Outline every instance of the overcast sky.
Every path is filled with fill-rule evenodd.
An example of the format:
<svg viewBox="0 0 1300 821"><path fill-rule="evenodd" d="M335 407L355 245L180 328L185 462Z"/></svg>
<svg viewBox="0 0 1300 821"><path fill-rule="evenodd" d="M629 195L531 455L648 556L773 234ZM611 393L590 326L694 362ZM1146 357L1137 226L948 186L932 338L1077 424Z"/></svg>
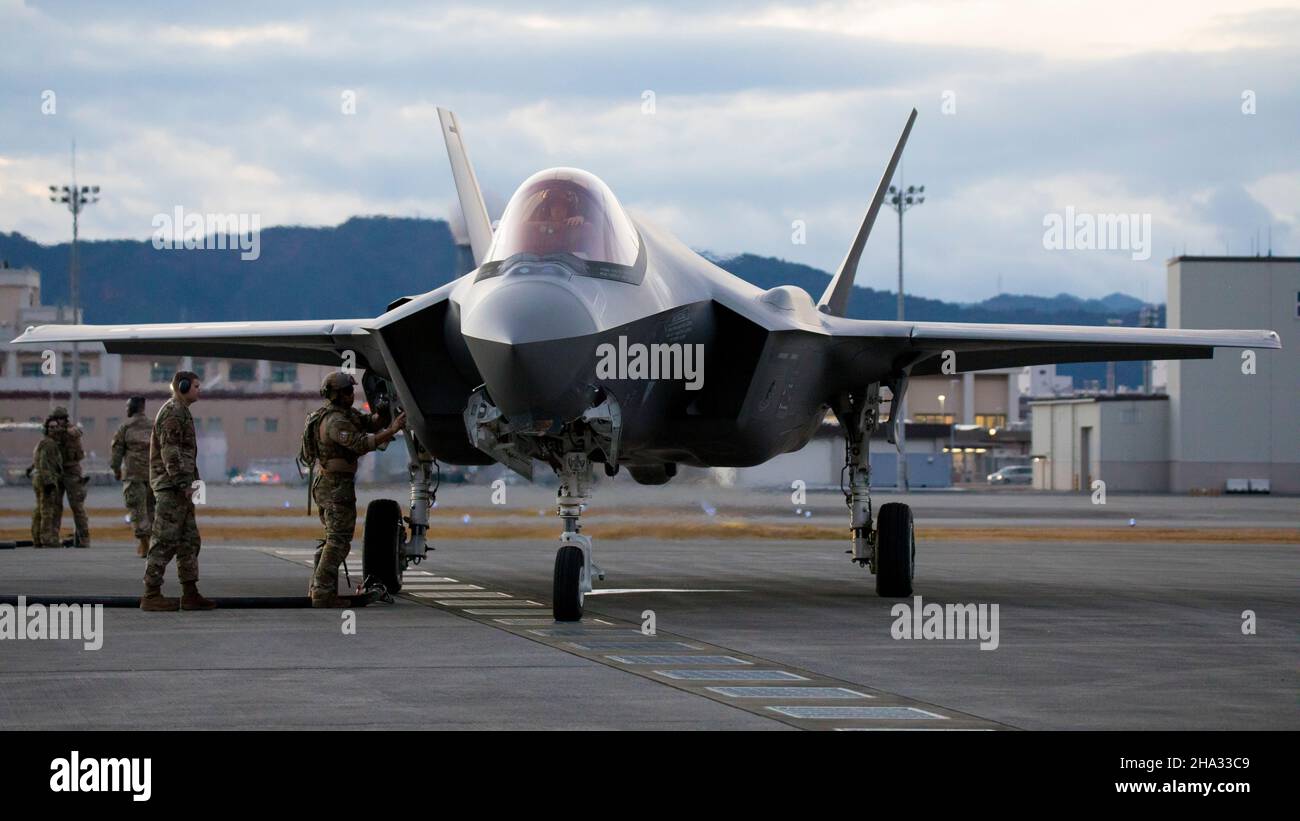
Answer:
<svg viewBox="0 0 1300 821"><path fill-rule="evenodd" d="M69 215L46 200L47 185L67 179L70 140L78 140L78 182L103 186L103 199L82 218L83 237L146 239L156 214L185 209L259 214L263 224L334 225L356 214L447 217L455 196L434 110L438 104L456 109L488 201L502 203L527 175L546 166L575 165L601 175L630 211L668 227L693 247L724 255L748 250L834 270L842 257L911 106L920 112L902 167L905 183L926 185L927 202L905 216L909 292L968 302L1006 292L1098 296L1117 291L1162 300L1165 259L1172 253L1243 253L1272 226L1273 252L1300 255L1300 10L1294 2L878 2L813 4L552 2L436 4L298 2L146 3L0 2L0 231L17 231L51 244L68 238ZM1044 219L1069 207L1082 214L1150 214L1150 259L1134 260L1132 250L1045 250ZM882 212L857 282L892 289L897 278L897 218ZM806 224L806 244L791 242L796 219ZM345 93L355 93L356 114L342 113Z"/></svg>

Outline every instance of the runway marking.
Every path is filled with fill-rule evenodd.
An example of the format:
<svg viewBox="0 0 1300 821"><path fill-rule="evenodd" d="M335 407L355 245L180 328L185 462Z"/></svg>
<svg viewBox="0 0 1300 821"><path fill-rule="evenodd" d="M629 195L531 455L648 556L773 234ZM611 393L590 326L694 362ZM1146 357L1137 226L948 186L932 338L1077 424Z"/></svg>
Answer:
<svg viewBox="0 0 1300 821"><path fill-rule="evenodd" d="M476 590L483 590L481 586L469 584L429 584L421 582L411 583L404 582L402 586L404 590L408 589L422 591L453 591Z"/></svg>
<svg viewBox="0 0 1300 821"><path fill-rule="evenodd" d="M845 687L785 686L714 686L706 688L711 692L733 698L794 699L869 699L875 697Z"/></svg>
<svg viewBox="0 0 1300 821"><path fill-rule="evenodd" d="M653 635L642 634L640 623L589 612L583 623L561 623L542 617L546 611L521 609L549 607L549 602L520 598L499 590L432 590L408 570L403 576L413 582L397 596L404 601L436 609L650 681L799 729L823 730L1014 729L1004 724L854 682L846 681L689 637L660 631ZM737 683L777 682L786 686L725 686ZM871 707L848 706L848 700L872 699Z"/></svg>
<svg viewBox="0 0 1300 821"><path fill-rule="evenodd" d="M509 594L491 591L485 591L481 589L477 591L414 591L408 595L426 599L437 599L450 600L454 599L511 598Z"/></svg>
<svg viewBox="0 0 1300 821"><path fill-rule="evenodd" d="M916 727L874 727L862 726L860 727L838 727L830 728L837 732L858 731L881 732L992 732L995 728L987 727L940 727L936 726Z"/></svg>
<svg viewBox="0 0 1300 821"><path fill-rule="evenodd" d="M588 592L586 596L616 595L646 593L743 593L748 591L736 589L690 589L668 588L604 588Z"/></svg>
<svg viewBox="0 0 1300 821"><path fill-rule="evenodd" d="M808 681L806 677L783 670L702 670L685 669L681 670L658 670L652 671L657 675L676 680L711 681Z"/></svg>
<svg viewBox="0 0 1300 821"><path fill-rule="evenodd" d="M530 618L494 618L494 622L506 625L515 626L550 624L554 623L554 619ZM612 625L612 622L605 621L597 618L584 618L580 623L586 625Z"/></svg>
<svg viewBox="0 0 1300 821"><path fill-rule="evenodd" d="M947 716L913 707L885 707L793 706L767 706L767 710L796 718L820 720L863 719L872 720L885 719L902 720L947 720Z"/></svg>
<svg viewBox="0 0 1300 821"><path fill-rule="evenodd" d="M449 600L438 603L454 614L653 681L801 729L924 729L943 725L941 729L1012 729L1006 725L885 691L837 679L683 636L662 632L648 636L641 632L641 624L601 615L596 623L589 609L583 623L560 623L544 618L492 618L506 613L494 606L471 613L464 601ZM719 686L737 682L755 683L774 682L791 686L749 687ZM848 707L843 701L869 699L875 703L869 708ZM503 608L517 603L513 599L494 602ZM421 596L418 603L431 604ZM539 623L550 627L527 627Z"/></svg>
<svg viewBox="0 0 1300 821"><path fill-rule="evenodd" d="M592 651L632 651L645 649L650 646L663 649L696 650L704 649L698 645L677 641L658 641L648 638L637 641L606 641L566 642L568 646L581 650Z"/></svg>
<svg viewBox="0 0 1300 821"><path fill-rule="evenodd" d="M462 612L473 615L514 616L519 616L536 615L539 610L533 609L521 608L517 609L501 608L494 609L484 608L461 608Z"/></svg>
<svg viewBox="0 0 1300 821"><path fill-rule="evenodd" d="M749 665L753 662L727 655L608 655L605 657L622 664L635 665L680 665L701 664L724 665Z"/></svg>

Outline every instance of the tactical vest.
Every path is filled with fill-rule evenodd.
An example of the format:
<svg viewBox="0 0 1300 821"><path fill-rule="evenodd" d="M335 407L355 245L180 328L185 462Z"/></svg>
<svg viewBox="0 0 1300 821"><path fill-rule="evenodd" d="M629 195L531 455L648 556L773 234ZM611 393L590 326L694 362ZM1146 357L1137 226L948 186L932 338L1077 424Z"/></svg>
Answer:
<svg viewBox="0 0 1300 821"><path fill-rule="evenodd" d="M322 471L336 473L356 473L358 458L353 450L335 442L326 435L329 426L336 416L345 416L361 434L365 434L363 416L353 408L342 408L327 404L308 415L298 461L308 467L315 465Z"/></svg>

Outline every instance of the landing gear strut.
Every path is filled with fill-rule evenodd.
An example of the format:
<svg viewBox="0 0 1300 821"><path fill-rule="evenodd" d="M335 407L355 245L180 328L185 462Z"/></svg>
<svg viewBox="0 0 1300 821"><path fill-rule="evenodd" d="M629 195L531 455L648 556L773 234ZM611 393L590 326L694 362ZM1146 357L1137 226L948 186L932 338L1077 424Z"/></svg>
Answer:
<svg viewBox="0 0 1300 821"><path fill-rule="evenodd" d="M428 543L429 511L435 502L439 476L433 456L420 445L414 433L408 430L403 434L409 456L408 473L410 488L409 514L404 517L398 501L390 499L376 499L368 505L363 535L362 567L363 583L367 588L382 587L387 593L394 594L402 589L402 573L412 565L423 561L427 552L433 549Z"/></svg>
<svg viewBox="0 0 1300 821"><path fill-rule="evenodd" d="M580 515L590 494L591 464L587 455L579 452L564 453L557 472L560 482L557 492L557 513L563 522L563 530L560 536L560 547L556 556L553 581L553 617L558 621L578 621L582 618L585 595L591 591L593 578L604 580L604 573L594 561L591 538L580 533Z"/></svg>
<svg viewBox="0 0 1300 821"><path fill-rule="evenodd" d="M911 595L915 550L914 532L910 507L902 503L891 503L881 506L877 527L873 529L870 490L869 440L878 423L880 402L880 383L872 383L862 395L842 396L835 409L846 438L845 472L847 476L847 488L842 487L849 510L852 535L851 561L868 567L876 577L876 593L883 597L903 597ZM897 416L899 403L895 401L891 416ZM892 424L901 424L901 420L891 419ZM900 466L904 455L899 452Z"/></svg>

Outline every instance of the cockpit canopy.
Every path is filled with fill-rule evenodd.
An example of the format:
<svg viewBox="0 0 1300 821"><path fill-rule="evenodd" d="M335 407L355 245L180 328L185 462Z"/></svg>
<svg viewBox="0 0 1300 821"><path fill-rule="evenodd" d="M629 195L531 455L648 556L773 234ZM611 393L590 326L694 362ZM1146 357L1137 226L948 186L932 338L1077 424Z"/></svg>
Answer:
<svg viewBox="0 0 1300 821"><path fill-rule="evenodd" d="M496 230L485 262L501 262L521 252L540 256L571 254L587 262L633 267L638 257L639 237L633 225L607 185L590 173L575 168L553 168L536 173L523 183L510 200Z"/></svg>

